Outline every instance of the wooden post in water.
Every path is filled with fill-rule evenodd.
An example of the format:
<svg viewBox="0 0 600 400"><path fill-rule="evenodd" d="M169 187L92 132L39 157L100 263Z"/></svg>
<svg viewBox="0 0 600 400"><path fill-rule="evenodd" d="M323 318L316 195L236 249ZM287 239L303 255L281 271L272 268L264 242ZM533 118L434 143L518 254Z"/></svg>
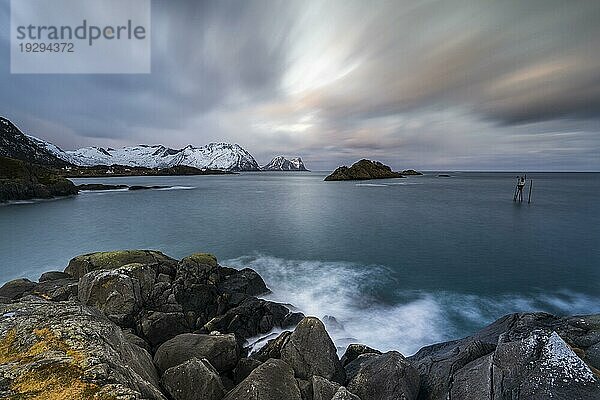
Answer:
<svg viewBox="0 0 600 400"><path fill-rule="evenodd" d="M533 180L530 180L530 184L528 200L528 204L532 203L531 202L531 200L532 190Z"/></svg>

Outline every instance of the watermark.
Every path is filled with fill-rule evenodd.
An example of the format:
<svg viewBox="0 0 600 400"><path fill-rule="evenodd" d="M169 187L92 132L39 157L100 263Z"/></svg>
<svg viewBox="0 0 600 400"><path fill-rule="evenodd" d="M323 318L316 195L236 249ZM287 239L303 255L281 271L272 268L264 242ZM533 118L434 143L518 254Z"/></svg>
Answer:
<svg viewBox="0 0 600 400"><path fill-rule="evenodd" d="M52 73L71 74L150 73L151 65L151 0L11 0L11 73L17 74L28 73Z"/></svg>

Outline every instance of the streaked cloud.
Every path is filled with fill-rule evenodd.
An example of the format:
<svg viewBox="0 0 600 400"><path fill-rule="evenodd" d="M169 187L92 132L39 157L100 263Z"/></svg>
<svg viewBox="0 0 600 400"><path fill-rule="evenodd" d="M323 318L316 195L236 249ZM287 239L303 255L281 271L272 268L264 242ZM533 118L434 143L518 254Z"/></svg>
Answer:
<svg viewBox="0 0 600 400"><path fill-rule="evenodd" d="M162 143L173 147L217 141L239 142L265 163L273 154L301 155L312 167L325 169L363 157L380 158L398 168L501 169L600 169L600 2L592 1L529 0L525 2L437 1L244 1L153 1L153 71L151 75L10 76L7 57L0 59L0 112L17 120L23 128L67 148L91 145L116 146L141 143ZM8 54L8 0L0 0L0 51Z"/></svg>

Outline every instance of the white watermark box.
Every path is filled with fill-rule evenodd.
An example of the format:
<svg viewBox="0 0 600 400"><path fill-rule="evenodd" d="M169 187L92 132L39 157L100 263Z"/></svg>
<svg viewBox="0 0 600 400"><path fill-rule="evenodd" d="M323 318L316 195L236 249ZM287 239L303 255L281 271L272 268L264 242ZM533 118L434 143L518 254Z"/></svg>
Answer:
<svg viewBox="0 0 600 400"><path fill-rule="evenodd" d="M54 73L65 74L108 74L115 73L130 74L151 72L151 0L11 0L11 73L16 74Z"/></svg>

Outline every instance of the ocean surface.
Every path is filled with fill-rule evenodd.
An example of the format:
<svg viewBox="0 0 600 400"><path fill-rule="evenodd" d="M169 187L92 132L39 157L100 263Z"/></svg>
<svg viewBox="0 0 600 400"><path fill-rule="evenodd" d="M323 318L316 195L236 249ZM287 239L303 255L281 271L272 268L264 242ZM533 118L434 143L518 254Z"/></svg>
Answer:
<svg viewBox="0 0 600 400"><path fill-rule="evenodd" d="M46 270L62 270L72 257L87 252L121 249L157 249L178 258L197 252L213 252L223 265L257 269L274 293L269 298L292 304L311 316L334 316L339 323L327 325L339 348L351 342L361 342L382 350L397 349L408 356L425 345L470 334L508 312L541 310L557 314L600 313L600 173L537 173L527 176L533 178L532 203L514 204L512 198L517 173L449 173L451 178L439 178L437 173L403 179L360 182L323 182L324 173L307 173L246 173L228 176L97 178L74 181L174 186L168 190L84 192L75 198L17 203L0 206L0 282L21 276L36 279Z"/></svg>

